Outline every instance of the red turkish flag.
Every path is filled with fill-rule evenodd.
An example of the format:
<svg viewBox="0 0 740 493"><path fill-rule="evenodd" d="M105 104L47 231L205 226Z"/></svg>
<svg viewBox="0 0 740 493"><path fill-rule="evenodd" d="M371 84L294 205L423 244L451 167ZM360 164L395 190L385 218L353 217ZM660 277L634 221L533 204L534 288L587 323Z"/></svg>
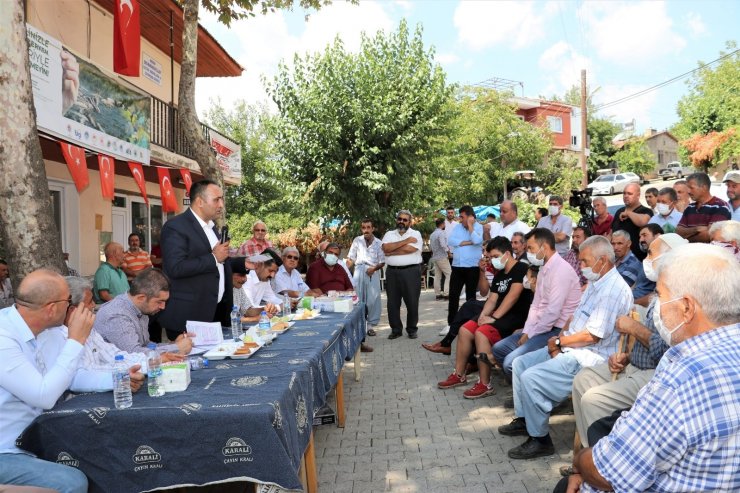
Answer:
<svg viewBox="0 0 740 493"><path fill-rule="evenodd" d="M65 142L60 142L62 151L69 170L71 174L77 190L80 193L89 186L89 178L88 169L86 163L85 152L84 148L78 147Z"/></svg>
<svg viewBox="0 0 740 493"><path fill-rule="evenodd" d="M192 183L192 178L189 170L180 168L180 171L186 190L188 196L189 196Z"/></svg>
<svg viewBox="0 0 740 493"><path fill-rule="evenodd" d="M110 156L99 154L98 157L99 169L101 184L101 191L104 199L113 200L114 198L114 177L115 173L114 164L114 159Z"/></svg>
<svg viewBox="0 0 740 493"><path fill-rule="evenodd" d="M144 199L146 204L149 205L148 199L146 191L145 180L143 173L143 169L141 164L133 162L128 162L128 163L132 176L136 182L140 190L141 194Z"/></svg>
<svg viewBox="0 0 740 493"><path fill-rule="evenodd" d="M139 0L115 0L114 23L113 53L114 63L114 71L120 74L139 77L140 73L141 41L140 36L140 11Z"/></svg>
<svg viewBox="0 0 740 493"><path fill-rule="evenodd" d="M166 212L177 212L178 210L177 202L170 177L169 169L157 167L158 179L159 179L160 189L163 211Z"/></svg>

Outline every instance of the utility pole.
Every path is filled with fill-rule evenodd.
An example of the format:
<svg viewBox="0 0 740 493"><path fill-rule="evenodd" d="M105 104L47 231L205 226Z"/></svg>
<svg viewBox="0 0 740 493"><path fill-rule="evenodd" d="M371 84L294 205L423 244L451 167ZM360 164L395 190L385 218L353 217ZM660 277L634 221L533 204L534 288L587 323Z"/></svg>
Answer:
<svg viewBox="0 0 740 493"><path fill-rule="evenodd" d="M581 72L581 146L580 161L582 172L582 188L585 189L588 184L588 173L586 149L587 147L587 96L586 71L584 68Z"/></svg>

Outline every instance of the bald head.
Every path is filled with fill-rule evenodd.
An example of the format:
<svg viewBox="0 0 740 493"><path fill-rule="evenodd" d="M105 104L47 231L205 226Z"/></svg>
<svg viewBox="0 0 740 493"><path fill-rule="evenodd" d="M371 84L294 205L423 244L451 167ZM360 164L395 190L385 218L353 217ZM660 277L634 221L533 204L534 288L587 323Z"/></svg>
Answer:
<svg viewBox="0 0 740 493"><path fill-rule="evenodd" d="M500 215L502 223L507 226L517 220L518 213L516 204L512 201L506 200L501 203L500 208Z"/></svg>
<svg viewBox="0 0 740 493"><path fill-rule="evenodd" d="M114 242L110 242L105 245L104 250L105 257L107 262L115 267L119 267L123 263L124 257L124 251L123 246L119 243Z"/></svg>
<svg viewBox="0 0 740 493"><path fill-rule="evenodd" d="M626 207L635 207L639 205L640 195L640 185L636 183L630 183L625 186L623 193L623 201Z"/></svg>
<svg viewBox="0 0 740 493"><path fill-rule="evenodd" d="M18 289L16 297L20 303L37 306L41 306L53 301L69 297L69 290L66 282L63 276L53 271L45 269L40 269L31 273L23 279Z"/></svg>

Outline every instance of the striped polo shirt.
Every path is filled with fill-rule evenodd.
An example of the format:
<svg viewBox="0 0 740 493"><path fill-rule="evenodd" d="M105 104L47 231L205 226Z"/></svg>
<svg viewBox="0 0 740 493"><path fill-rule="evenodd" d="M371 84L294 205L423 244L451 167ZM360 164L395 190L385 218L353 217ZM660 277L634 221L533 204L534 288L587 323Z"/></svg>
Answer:
<svg viewBox="0 0 740 493"><path fill-rule="evenodd" d="M697 202L691 203L684 211L681 220L679 221L678 226L688 227L707 226L717 222L731 219L731 213L728 205L725 201L713 196L705 203L697 206Z"/></svg>

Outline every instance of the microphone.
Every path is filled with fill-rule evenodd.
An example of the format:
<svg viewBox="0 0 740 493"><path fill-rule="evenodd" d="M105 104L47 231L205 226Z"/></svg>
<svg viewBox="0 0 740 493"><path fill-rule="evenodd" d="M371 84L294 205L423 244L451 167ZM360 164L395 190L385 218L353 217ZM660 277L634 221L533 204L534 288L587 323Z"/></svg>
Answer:
<svg viewBox="0 0 740 493"><path fill-rule="evenodd" d="M229 241L230 239L228 235L229 231L228 225L224 225L221 229L221 243L225 243Z"/></svg>

